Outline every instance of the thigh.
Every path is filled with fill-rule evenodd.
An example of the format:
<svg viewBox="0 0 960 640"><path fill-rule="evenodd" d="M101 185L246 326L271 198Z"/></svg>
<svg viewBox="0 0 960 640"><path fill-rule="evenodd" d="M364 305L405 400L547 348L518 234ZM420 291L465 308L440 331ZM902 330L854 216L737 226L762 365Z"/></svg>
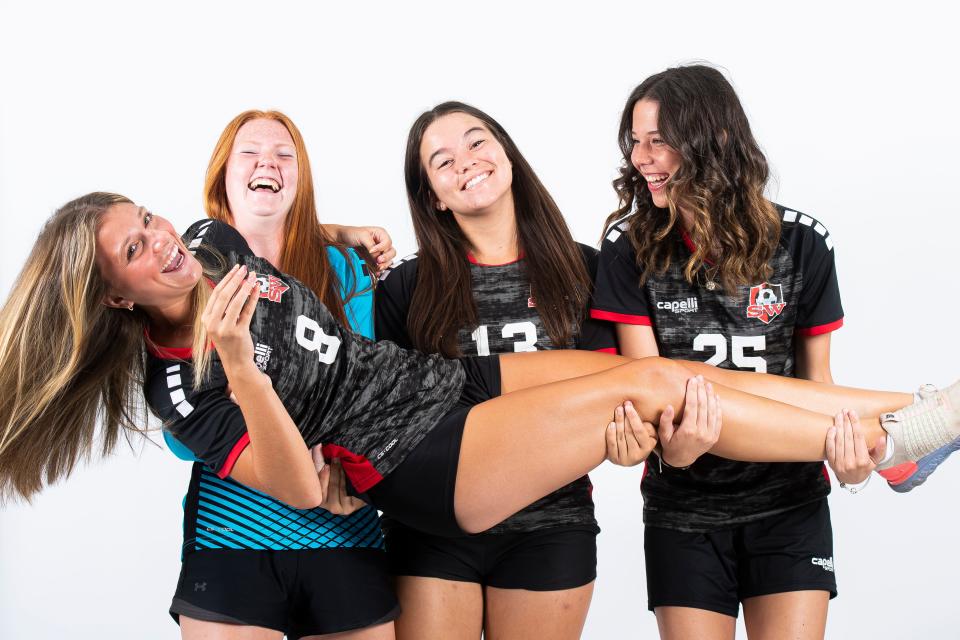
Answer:
<svg viewBox="0 0 960 640"><path fill-rule="evenodd" d="M739 596L741 601L761 596L798 591L825 591L832 597L836 595L836 580L834 571L832 530L827 498L742 526L737 543Z"/></svg>
<svg viewBox="0 0 960 640"><path fill-rule="evenodd" d="M182 640L281 640L284 636L283 632L262 627L198 620L185 615L179 615L179 621Z"/></svg>
<svg viewBox="0 0 960 640"><path fill-rule="evenodd" d="M483 593L478 583L414 576L398 576L396 580L397 593L403 611L396 621L396 633L398 640L479 640L482 631L483 615Z"/></svg>
<svg viewBox="0 0 960 640"><path fill-rule="evenodd" d="M277 552L268 551L219 549L196 551L188 554L184 557L176 591L170 609L171 614L182 626L185 619L192 637L226 638L228 632L241 633L240 627L259 627L279 632L287 630L288 592L285 573L276 561ZM200 626L200 621L213 624Z"/></svg>
<svg viewBox="0 0 960 640"><path fill-rule="evenodd" d="M785 637L805 639L823 638L829 599L836 595L831 522L828 501L824 499L745 526L742 533L742 560L740 564L740 595L743 602L745 622L750 638L771 639Z"/></svg>
<svg viewBox="0 0 960 640"><path fill-rule="evenodd" d="M392 622L399 614L399 607L388 568L385 550L372 548L335 548L283 552L284 556L297 562L290 573L296 577L288 583L290 601L288 635L291 640L315 636L341 637L342 633L349 633L351 638L386 638L393 634Z"/></svg>
<svg viewBox="0 0 960 640"><path fill-rule="evenodd" d="M394 622L390 621L360 629L329 634L304 636L298 640L395 640L396 636Z"/></svg>
<svg viewBox="0 0 960 640"><path fill-rule="evenodd" d="M743 603L745 627L750 640L777 640L788 637L792 640L820 640L824 639L830 592L821 590L808 590L772 594L745 599Z"/></svg>
<svg viewBox="0 0 960 640"><path fill-rule="evenodd" d="M489 640L525 640L529 638L537 638L545 640L576 640L580 638L593 593L594 582L573 588L553 591L533 591L521 589L503 589L492 587L486 587L485 637Z"/></svg>
<svg viewBox="0 0 960 640"><path fill-rule="evenodd" d="M697 620L722 620L706 613L718 614L733 624L739 610L735 532L731 530L703 533L682 532L658 527L646 526L644 533L644 549L649 610L657 612L658 624L671 623L670 628L687 628Z"/></svg>
<svg viewBox="0 0 960 640"><path fill-rule="evenodd" d="M655 610L661 640L734 640L736 627L736 618L712 611L701 609L685 607L663 606Z"/></svg>

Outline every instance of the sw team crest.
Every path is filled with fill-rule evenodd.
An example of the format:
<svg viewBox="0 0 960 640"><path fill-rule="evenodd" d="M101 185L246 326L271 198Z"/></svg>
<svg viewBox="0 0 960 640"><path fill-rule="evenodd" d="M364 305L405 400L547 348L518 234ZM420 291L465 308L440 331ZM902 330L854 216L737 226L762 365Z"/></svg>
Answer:
<svg viewBox="0 0 960 640"><path fill-rule="evenodd" d="M283 293L289 289L289 286L279 278L272 275L266 276L258 276L257 278L260 288L260 299L265 298L272 302L280 303Z"/></svg>
<svg viewBox="0 0 960 640"><path fill-rule="evenodd" d="M787 304L784 299L781 284L764 283L751 287L749 295L749 300L746 314L748 318L755 318L768 325L775 318L780 315Z"/></svg>

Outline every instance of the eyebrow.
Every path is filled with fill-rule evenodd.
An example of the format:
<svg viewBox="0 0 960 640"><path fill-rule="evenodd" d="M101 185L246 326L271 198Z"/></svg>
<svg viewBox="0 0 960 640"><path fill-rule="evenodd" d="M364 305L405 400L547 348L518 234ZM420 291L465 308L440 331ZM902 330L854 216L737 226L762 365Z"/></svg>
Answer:
<svg viewBox="0 0 960 640"><path fill-rule="evenodd" d="M132 235L128 233L125 237L123 242L119 248L119 258L122 262L125 255L125 248L129 246L129 241ZM138 216L142 224L144 218L147 211L142 205L138 209Z"/></svg>
<svg viewBox="0 0 960 640"><path fill-rule="evenodd" d="M647 135L658 135L660 134L659 130L652 130L647 132ZM631 136L632 134L635 138L637 136L636 132L632 131L631 132Z"/></svg>
<svg viewBox="0 0 960 640"><path fill-rule="evenodd" d="M482 126L476 126L469 129L463 134L462 138L465 139L472 133L479 131L486 131ZM442 148L435 151L429 156L427 164L430 165L433 161L436 156L441 153L447 150L446 148Z"/></svg>

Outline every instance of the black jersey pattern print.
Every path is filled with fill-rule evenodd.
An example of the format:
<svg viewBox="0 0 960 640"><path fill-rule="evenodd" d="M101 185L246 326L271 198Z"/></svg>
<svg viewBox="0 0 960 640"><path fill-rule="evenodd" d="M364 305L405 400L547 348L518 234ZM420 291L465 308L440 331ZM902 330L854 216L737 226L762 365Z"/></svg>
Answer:
<svg viewBox="0 0 960 640"><path fill-rule="evenodd" d="M482 265L471 259L472 286L478 313L478 326L461 328L458 335L459 348L464 356L484 356L508 353L563 348L616 351L615 332L610 323L588 319L574 330L572 343L558 347L550 339L538 313L524 269L524 260L501 265ZM583 477L537 501L486 532L491 534L524 532L559 527L596 527L589 477ZM407 318L417 280L417 259L415 254L398 261L391 270L382 275L376 294L375 332L378 339L393 341L402 346L413 348L407 327ZM591 276L596 273L597 251L584 245L579 245ZM384 516L384 527L394 526L388 516Z"/></svg>
<svg viewBox="0 0 960 640"><path fill-rule="evenodd" d="M825 227L810 216L778 206L783 221L780 240L770 264L774 272L767 281L751 283L731 292L708 288L709 265L689 284L682 270L694 247L683 233L674 237L672 263L664 274L650 276L642 287L634 251L626 233L629 218L610 227L603 242L591 316L600 320L652 326L661 357L701 361L724 368L794 376L794 337L829 332L841 326L843 315L836 275L833 243ZM641 487L645 502L644 517L646 524L692 532L709 531L759 519L817 500L829 493L829 481L822 463L741 463L705 454L688 470L661 469L654 459L649 462Z"/></svg>
<svg viewBox="0 0 960 640"><path fill-rule="evenodd" d="M465 375L459 362L407 351L388 343L378 344L340 326L316 296L297 280L274 269L268 261L249 255L250 250L237 231L222 222L205 220L192 225L184 236L189 248L200 255L209 247L226 258L228 266L240 262L256 273L261 283L261 297L250 326L258 365L271 379L274 388L309 447L322 443L325 458L339 457L349 480L357 492L365 492L396 467L458 400ZM146 391L150 407L165 423L165 427L200 460L221 477L226 477L249 440L240 409L222 392L226 383L222 365L214 352L209 378L195 387L189 355L156 347L149 358Z"/></svg>

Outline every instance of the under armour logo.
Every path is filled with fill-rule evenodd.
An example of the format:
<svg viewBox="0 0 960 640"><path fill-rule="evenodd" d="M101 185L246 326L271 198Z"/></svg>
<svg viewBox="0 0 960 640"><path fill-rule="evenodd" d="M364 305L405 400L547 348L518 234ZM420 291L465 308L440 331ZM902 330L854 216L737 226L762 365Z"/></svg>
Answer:
<svg viewBox="0 0 960 640"><path fill-rule="evenodd" d="M200 591L204 591L205 593L207 584L206 582L201 582L203 583L196 583L194 584L194 588L195 592Z"/></svg>

